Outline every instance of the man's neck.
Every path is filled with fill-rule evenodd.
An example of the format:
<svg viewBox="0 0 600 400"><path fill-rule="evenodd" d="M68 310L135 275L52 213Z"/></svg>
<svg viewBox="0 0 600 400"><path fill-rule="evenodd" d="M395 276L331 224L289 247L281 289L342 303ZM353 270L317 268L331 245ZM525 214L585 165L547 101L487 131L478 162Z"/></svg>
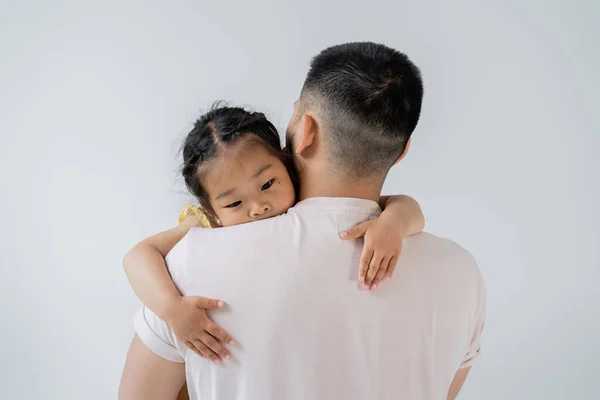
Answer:
<svg viewBox="0 0 600 400"><path fill-rule="evenodd" d="M370 200L378 202L379 200L383 184L372 179L354 180L352 181L345 178L329 176L326 173L312 174L305 170L301 178L301 186L299 200L301 201L313 197L337 197L356 198Z"/></svg>

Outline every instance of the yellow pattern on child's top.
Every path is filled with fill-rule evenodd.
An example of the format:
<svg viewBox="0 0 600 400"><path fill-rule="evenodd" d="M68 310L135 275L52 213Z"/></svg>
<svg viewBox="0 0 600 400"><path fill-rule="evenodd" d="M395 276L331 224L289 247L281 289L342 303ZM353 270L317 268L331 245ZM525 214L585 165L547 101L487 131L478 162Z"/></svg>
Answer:
<svg viewBox="0 0 600 400"><path fill-rule="evenodd" d="M183 222L189 215L196 215L204 228L213 228L210 220L205 211L193 205L189 205L181 211L179 218L179 223Z"/></svg>

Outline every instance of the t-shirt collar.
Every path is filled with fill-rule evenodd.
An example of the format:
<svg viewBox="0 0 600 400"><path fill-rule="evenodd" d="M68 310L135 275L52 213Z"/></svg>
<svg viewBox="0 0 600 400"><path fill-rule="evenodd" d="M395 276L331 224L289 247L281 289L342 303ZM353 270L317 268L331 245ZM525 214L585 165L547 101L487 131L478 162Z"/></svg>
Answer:
<svg viewBox="0 0 600 400"><path fill-rule="evenodd" d="M375 216L379 215L381 212L381 208L377 202L370 200L355 198L333 197L311 197L297 203L293 208L298 209L310 208L317 209L335 211L343 211L348 212L369 214Z"/></svg>

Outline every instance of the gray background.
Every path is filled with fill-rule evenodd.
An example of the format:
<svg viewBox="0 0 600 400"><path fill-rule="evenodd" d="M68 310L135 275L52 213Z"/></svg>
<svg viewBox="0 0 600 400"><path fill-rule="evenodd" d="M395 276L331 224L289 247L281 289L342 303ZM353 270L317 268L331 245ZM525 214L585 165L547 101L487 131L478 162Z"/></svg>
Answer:
<svg viewBox="0 0 600 400"><path fill-rule="evenodd" d="M125 353L133 333L131 319L139 304L128 285L120 263L124 254L139 239L175 224L179 208L189 200L176 173L180 141L197 115L218 98L263 109L278 127L284 129L311 57L328 45L357 40L379 41L406 52L421 67L426 85L424 111L408 157L389 174L386 192L411 194L421 202L427 216L427 230L456 239L475 254L487 281L489 302L483 354L466 383L461 399L594 399L600 396L597 374L600 369L599 211L600 189L598 92L599 88L598 4L591 1L368 1L356 6L347 1L142 2L35 1L0 2L0 184L0 310L1 316L0 399L115 399Z"/></svg>

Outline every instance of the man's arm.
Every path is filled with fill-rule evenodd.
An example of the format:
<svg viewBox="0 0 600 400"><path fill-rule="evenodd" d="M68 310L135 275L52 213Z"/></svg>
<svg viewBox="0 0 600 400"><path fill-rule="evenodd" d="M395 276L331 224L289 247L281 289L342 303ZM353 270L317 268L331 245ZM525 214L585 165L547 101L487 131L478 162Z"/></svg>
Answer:
<svg viewBox="0 0 600 400"><path fill-rule="evenodd" d="M454 400L458 394L464 383L474 361L480 355L481 337L485 323L486 307L486 295L484 281L480 278L477 298L477 305L475 315L475 322L472 331L469 350L461 364L459 369L452 381L447 396L447 400Z"/></svg>
<svg viewBox="0 0 600 400"><path fill-rule="evenodd" d="M470 370L470 367L459 369L454 378L450 386L447 397L447 400L455 400L466 379L468 374Z"/></svg>
<svg viewBox="0 0 600 400"><path fill-rule="evenodd" d="M167 360L153 353L136 335L131 344L128 352L125 366L121 380L119 391L119 400L175 400L185 381L185 373L184 364Z"/></svg>

